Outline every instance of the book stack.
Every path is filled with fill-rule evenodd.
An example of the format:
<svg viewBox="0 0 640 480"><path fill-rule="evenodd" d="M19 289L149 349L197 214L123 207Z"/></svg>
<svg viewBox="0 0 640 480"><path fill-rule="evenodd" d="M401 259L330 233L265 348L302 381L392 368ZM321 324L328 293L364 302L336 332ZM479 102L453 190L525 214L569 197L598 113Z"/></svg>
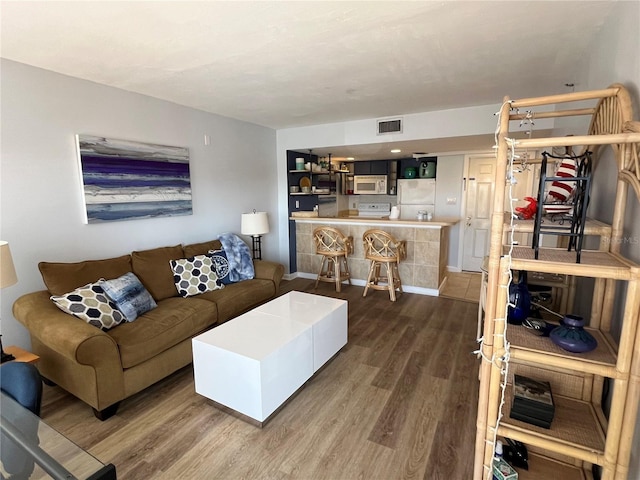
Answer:
<svg viewBox="0 0 640 480"><path fill-rule="evenodd" d="M550 385L548 382L536 380L519 375L514 375L513 392L513 403L511 408L510 417L514 419L529 423L544 428L549 428L553 419L555 411Z"/></svg>

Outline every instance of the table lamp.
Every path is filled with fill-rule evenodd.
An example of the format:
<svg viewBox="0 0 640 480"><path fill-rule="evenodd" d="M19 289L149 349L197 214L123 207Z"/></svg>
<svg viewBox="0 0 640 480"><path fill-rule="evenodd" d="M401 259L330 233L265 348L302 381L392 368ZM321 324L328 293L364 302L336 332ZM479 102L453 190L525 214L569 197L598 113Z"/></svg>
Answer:
<svg viewBox="0 0 640 480"><path fill-rule="evenodd" d="M0 241L0 289L13 285L17 282L17 277L12 258L8 242L4 241ZM3 349L0 334L0 343L1 363L12 360L14 360L14 356L10 354L6 354Z"/></svg>
<svg viewBox="0 0 640 480"><path fill-rule="evenodd" d="M253 259L262 259L261 254L261 235L268 233L269 231L268 217L266 212L257 212L254 209L252 213L243 213L241 220L241 233L243 234L252 236L252 243Z"/></svg>

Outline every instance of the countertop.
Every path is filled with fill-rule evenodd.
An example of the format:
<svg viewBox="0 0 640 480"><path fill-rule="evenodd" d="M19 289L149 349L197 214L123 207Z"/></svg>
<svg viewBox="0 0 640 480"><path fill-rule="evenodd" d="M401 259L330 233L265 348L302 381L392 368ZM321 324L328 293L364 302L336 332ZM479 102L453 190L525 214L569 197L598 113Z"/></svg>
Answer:
<svg viewBox="0 0 640 480"><path fill-rule="evenodd" d="M431 221L412 219L390 219L386 217L377 218L352 216L340 216L338 217L290 217L290 220L306 223L316 223L321 222L343 224L385 225L430 228L439 228L452 226L458 223L461 219L454 217L434 217Z"/></svg>

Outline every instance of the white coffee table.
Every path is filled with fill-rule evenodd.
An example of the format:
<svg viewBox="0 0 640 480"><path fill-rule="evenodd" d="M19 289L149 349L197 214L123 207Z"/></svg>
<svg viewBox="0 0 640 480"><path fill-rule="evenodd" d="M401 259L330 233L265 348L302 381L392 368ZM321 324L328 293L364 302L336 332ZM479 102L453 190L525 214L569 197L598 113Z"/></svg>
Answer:
<svg viewBox="0 0 640 480"><path fill-rule="evenodd" d="M242 418L260 426L317 371L347 343L347 301L294 291L286 294L192 339L195 385L196 392L240 414Z"/></svg>

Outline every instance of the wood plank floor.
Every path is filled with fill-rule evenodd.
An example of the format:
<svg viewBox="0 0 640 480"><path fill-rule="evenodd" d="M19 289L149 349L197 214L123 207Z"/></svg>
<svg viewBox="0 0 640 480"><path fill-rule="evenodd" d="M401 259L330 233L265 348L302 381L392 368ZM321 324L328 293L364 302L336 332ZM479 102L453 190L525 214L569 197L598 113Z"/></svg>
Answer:
<svg viewBox="0 0 640 480"><path fill-rule="evenodd" d="M119 479L391 479L471 479L477 405L477 361L474 355L477 306L470 302L405 293L393 304L385 291L375 291L362 298L362 287L345 286L342 293L336 295L331 284L320 284L315 293L349 300L349 341L342 351L323 369L261 430L213 407L209 401L195 393L192 366L187 367L135 396L122 402L118 414L105 422L95 419L90 408L58 387L44 387L42 416L45 421L103 462L116 464ZM314 293L312 280L283 281L282 293L292 290Z"/></svg>

